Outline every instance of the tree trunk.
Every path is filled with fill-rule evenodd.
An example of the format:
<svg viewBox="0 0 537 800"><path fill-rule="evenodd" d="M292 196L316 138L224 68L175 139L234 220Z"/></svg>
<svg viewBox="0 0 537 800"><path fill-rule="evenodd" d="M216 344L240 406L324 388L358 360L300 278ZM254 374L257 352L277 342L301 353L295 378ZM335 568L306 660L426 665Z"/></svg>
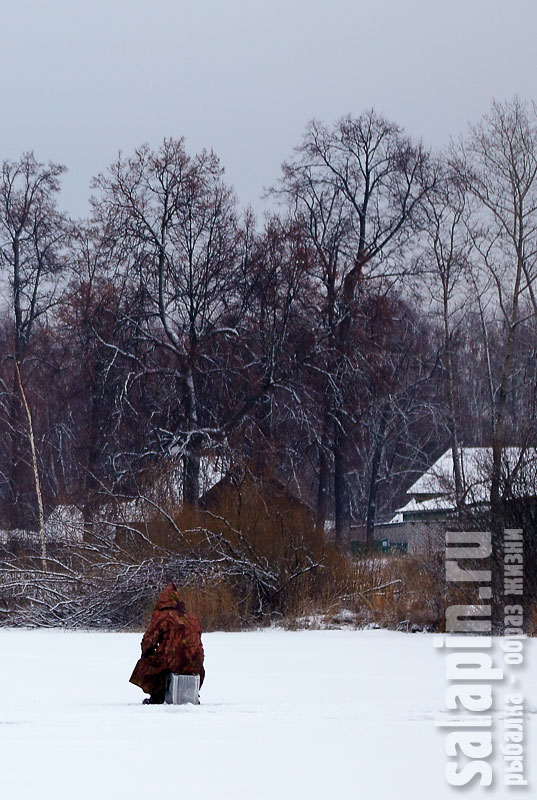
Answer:
<svg viewBox="0 0 537 800"><path fill-rule="evenodd" d="M490 497L492 545L492 560L493 624L495 628L501 629L502 619L504 530L505 526L505 516L504 507L501 495L501 471L503 450L505 445L504 436L504 430L508 384L511 373L511 364L514 352L516 331L516 327L518 323L518 297L522 272L520 259L513 294L513 306L510 320L509 331L505 347L501 378L494 410L492 442L492 467Z"/></svg>
<svg viewBox="0 0 537 800"><path fill-rule="evenodd" d="M27 419L28 429L28 436L31 449L32 465L39 518L39 528L41 547L42 570L46 570L47 562L46 564L47 554L45 526L43 503L42 501L41 484L39 474L32 416L23 386L20 371L16 361L15 366L19 389Z"/></svg>
<svg viewBox="0 0 537 800"><path fill-rule="evenodd" d="M184 402L187 436L184 449L183 462L184 467L183 474L183 502L190 507L198 507L200 493L200 437L198 431L198 424L197 401L192 367L188 363L183 374Z"/></svg>
<svg viewBox="0 0 537 800"><path fill-rule="evenodd" d="M318 473L318 484L316 514L316 528L319 533L324 533L327 516L328 502L330 482L330 461L329 452L330 430L330 413L328 400L326 400L323 418L323 425L321 435L321 440L318 449L319 464Z"/></svg>
<svg viewBox="0 0 537 800"><path fill-rule="evenodd" d="M199 501L200 491L200 455L199 448L192 443L188 443L184 456L183 455L184 472L183 502L190 507L197 507Z"/></svg>
<svg viewBox="0 0 537 800"><path fill-rule="evenodd" d="M10 406L11 444L10 506L9 523L11 528L33 529L37 528L37 513L33 493L30 500L31 470L28 459L28 441L26 433L26 423L20 391L18 373L19 367L24 363L25 347L23 336L23 321L21 305L20 247L18 234L12 242L13 256L13 284L12 288L14 320L14 363L12 383L12 394Z"/></svg>
<svg viewBox="0 0 537 800"><path fill-rule="evenodd" d="M32 483L32 472L29 460L29 454L28 437L26 432L27 424L24 413L17 375L17 369L15 365L14 370L12 395L10 404L11 446L10 500L9 515L9 525L11 529L22 529L37 530L38 518L35 494L31 489Z"/></svg>
<svg viewBox="0 0 537 800"><path fill-rule="evenodd" d="M376 514L376 501L378 485L378 479L385 440L384 436L387 424L387 417L386 408L382 412L378 428L375 434L373 456L371 470L366 521L366 538L368 546L371 546L374 538L374 530Z"/></svg>
<svg viewBox="0 0 537 800"><path fill-rule="evenodd" d="M343 429L341 420L337 420L334 441L334 493L335 515L335 537L336 545L342 549L350 549L350 524L351 520L350 507L350 496L347 469L347 455L348 439L347 432Z"/></svg>
<svg viewBox="0 0 537 800"><path fill-rule="evenodd" d="M350 548L350 525L351 521L350 502L350 492L348 476L348 462L349 432L344 415L336 412L335 417L334 452L334 492L335 514L336 544L345 549ZM341 302L341 316L337 331L337 347L340 355L343 360L351 348L352 318L356 288L361 277L363 264L363 252L358 252L355 265L347 275L343 283L343 290Z"/></svg>
<svg viewBox="0 0 537 800"><path fill-rule="evenodd" d="M448 301L447 296L444 296L444 344L446 379L446 385L449 413L449 422L451 446L453 464L456 504L458 509L462 502L464 489L459 448L457 418L455 404L455 384L454 377L453 356L451 346L451 340L449 328Z"/></svg>

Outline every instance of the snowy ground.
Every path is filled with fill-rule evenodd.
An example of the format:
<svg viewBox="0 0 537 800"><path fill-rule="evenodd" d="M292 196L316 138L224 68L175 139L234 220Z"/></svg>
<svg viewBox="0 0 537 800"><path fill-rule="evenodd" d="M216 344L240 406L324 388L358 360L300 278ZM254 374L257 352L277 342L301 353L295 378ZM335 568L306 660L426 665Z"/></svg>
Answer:
<svg viewBox="0 0 537 800"><path fill-rule="evenodd" d="M453 798L465 791L449 787L444 780L444 735L433 726L444 708L444 652L433 649L431 636L377 631L332 631L220 633L205 634L207 677L200 707L142 706L143 693L127 682L139 652L140 634L5 630L0 630L0 784L2 797L68 800L202 799L207 800L294 800L341 797L363 800ZM527 760L535 741L535 710L537 706L537 677L530 667L522 678L526 706ZM495 789L487 796L507 798L517 794L503 786L501 766L497 766ZM500 737L504 686L500 686L495 704L495 732ZM534 641L526 644L526 659L537 655Z"/></svg>

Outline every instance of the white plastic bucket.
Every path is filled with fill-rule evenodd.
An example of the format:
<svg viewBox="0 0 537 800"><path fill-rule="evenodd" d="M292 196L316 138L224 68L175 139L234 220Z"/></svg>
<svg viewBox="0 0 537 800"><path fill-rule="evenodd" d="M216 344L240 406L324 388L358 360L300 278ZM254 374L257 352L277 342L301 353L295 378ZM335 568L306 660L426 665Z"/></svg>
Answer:
<svg viewBox="0 0 537 800"><path fill-rule="evenodd" d="M174 673L170 673L168 677L165 696L165 702L168 704L199 704L199 697L200 675L186 675Z"/></svg>

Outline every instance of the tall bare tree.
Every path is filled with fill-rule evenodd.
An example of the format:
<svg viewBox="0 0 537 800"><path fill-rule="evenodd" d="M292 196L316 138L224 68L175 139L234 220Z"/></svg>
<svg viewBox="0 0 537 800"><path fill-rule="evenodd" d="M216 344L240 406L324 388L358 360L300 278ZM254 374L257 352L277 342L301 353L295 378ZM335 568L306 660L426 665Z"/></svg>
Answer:
<svg viewBox="0 0 537 800"><path fill-rule="evenodd" d="M64 166L54 163L44 164L37 161L33 153L26 153L17 162L3 161L0 182L0 271L4 301L9 309L14 365L10 409L11 451L10 502L12 526L34 525L36 521L35 501L28 502L24 488L28 482L29 458L29 443L19 388L18 368L24 380L24 369L32 338L37 326L57 302L60 275L65 263L64 247L68 233L66 217L57 211L57 199L60 187L60 177L65 170Z"/></svg>
<svg viewBox="0 0 537 800"><path fill-rule="evenodd" d="M536 292L537 268L537 112L516 98L508 103L494 103L491 112L470 130L470 134L461 146L454 163L473 204L471 226L476 289L486 332L486 308L493 309L503 330L499 365L495 370L489 353L488 361L491 409L491 440L493 457L490 495L493 526L498 536L502 534L503 520L501 489L502 477L502 452L506 444L506 419L511 381L517 368L516 351L523 327L537 313Z"/></svg>
<svg viewBox="0 0 537 800"><path fill-rule="evenodd" d="M228 409L229 417L226 424L217 419L201 394L209 374L213 392L221 372L212 355L226 349L221 342L239 342L250 295L250 226L240 227L234 194L222 180L223 171L215 155L205 151L193 157L186 152L183 140L167 139L157 152L144 145L130 158L121 157L94 184L100 195L94 199L94 215L112 241L119 276L127 273L137 298L136 311L125 309L126 320L147 347L159 356L162 373L174 385L175 410L164 415L155 413L154 443L160 451L182 458L184 469L183 498L186 503L196 506L199 496L200 457L203 449L209 449L245 411L251 399L245 397L239 408ZM135 372L148 369L129 352ZM269 384L272 378L268 367L265 377Z"/></svg>
<svg viewBox="0 0 537 800"><path fill-rule="evenodd" d="M464 488L460 450L459 416L457 412L457 383L455 338L460 325L465 316L467 306L470 265L471 238L467 226L467 210L468 202L463 182L446 167L438 167L436 183L423 199L423 248L418 257L420 266L417 273L421 288L425 287L428 291L433 314L440 319L442 344L440 361L442 369L447 417L447 425L454 468L454 483L457 506L463 501Z"/></svg>
<svg viewBox="0 0 537 800"><path fill-rule="evenodd" d="M334 470L334 489L336 540L342 545L348 543L351 517L348 471L349 442L352 426L352 410L345 406L343 386L347 373L348 360L352 355L356 305L361 287L368 279L403 272L402 255L409 240L420 201L432 180L426 152L420 145L414 145L399 127L371 110L357 118L346 117L330 129L316 121L308 126L302 143L296 150L293 159L285 164L281 189L290 202L298 219L310 236L318 253L320 276L325 306L325 323L338 361L333 373L339 375L340 388L333 392L334 383L332 379L324 418L332 424L331 438Z"/></svg>

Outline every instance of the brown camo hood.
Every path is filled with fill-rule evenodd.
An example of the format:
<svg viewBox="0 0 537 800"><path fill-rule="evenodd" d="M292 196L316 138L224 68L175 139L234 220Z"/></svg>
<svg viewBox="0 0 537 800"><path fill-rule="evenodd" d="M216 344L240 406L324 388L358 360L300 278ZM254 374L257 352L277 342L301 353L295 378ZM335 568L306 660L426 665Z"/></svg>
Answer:
<svg viewBox="0 0 537 800"><path fill-rule="evenodd" d="M170 583L160 594L156 605L155 610L161 611L167 609L176 609L181 600L177 589L174 583Z"/></svg>

